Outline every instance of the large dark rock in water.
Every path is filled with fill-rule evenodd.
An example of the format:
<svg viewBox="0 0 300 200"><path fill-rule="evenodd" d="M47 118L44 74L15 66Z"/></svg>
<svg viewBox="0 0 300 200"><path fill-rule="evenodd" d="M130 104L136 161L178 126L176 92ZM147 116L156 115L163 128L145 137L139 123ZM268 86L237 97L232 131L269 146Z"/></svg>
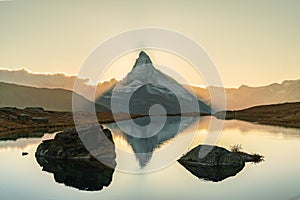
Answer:
<svg viewBox="0 0 300 200"><path fill-rule="evenodd" d="M200 165L205 166L237 166L244 165L246 161L247 162L259 162L262 158L262 156L256 155L251 155L243 152L237 151L230 151L224 148L216 146L204 145L199 145L193 149L181 158L179 159L181 160L178 161L187 163Z"/></svg>
<svg viewBox="0 0 300 200"><path fill-rule="evenodd" d="M107 129L103 129L101 125L101 132L99 126L83 127L78 135L76 129L70 129L56 134L55 139L43 141L38 147L35 154L37 161L43 170L54 174L55 181L66 184L65 185L77 188L81 190L101 190L103 186L107 186L110 184L116 163L115 158L116 158L114 141L113 143L111 132ZM85 146L82 141L89 142L89 146ZM99 161L104 161L105 165Z"/></svg>
<svg viewBox="0 0 300 200"><path fill-rule="evenodd" d="M205 145L200 145L193 149L177 161L183 166L194 175L202 179L216 182L221 181L231 176L234 176L244 168L246 162L259 162L264 158L261 156L256 154L252 155L243 152L237 151L230 151L224 148L215 146Z"/></svg>
<svg viewBox="0 0 300 200"><path fill-rule="evenodd" d="M72 129L57 133L54 139L48 140L43 141L38 147L36 151L36 156L41 157L51 158L58 159L67 159L86 160L98 158L102 158L114 160L116 156L115 151L114 144L110 130L106 129L102 129L104 136L97 132L98 126L82 128L82 135L80 139L76 129ZM82 140L89 141L89 146L84 146ZM105 141L107 138L110 142Z"/></svg>

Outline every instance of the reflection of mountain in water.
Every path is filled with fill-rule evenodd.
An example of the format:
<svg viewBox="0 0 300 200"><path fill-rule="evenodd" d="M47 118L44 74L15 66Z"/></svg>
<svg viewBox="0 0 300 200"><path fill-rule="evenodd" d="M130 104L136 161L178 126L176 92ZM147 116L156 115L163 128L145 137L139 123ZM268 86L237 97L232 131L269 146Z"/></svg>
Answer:
<svg viewBox="0 0 300 200"><path fill-rule="evenodd" d="M121 131L125 138L132 148L133 152L135 153L136 157L139 162L141 168L145 167L148 163L152 157L153 151L165 142L175 137L179 133L188 127L200 118L196 117L183 117L177 116L167 117L164 125L162 129L158 133L151 137L141 138L152 134L153 130L150 128L156 126L155 123L159 124L166 117L156 116L156 120L151 121L155 124L153 124L143 132L142 132L137 128L127 121L122 121L122 127L126 126L126 130L130 133L125 133L119 129L116 123L114 123L107 125L112 131L112 133L119 131ZM150 121L149 117L140 118L134 119L135 123L140 126L144 126L148 125ZM133 135L137 136L139 137L134 137Z"/></svg>
<svg viewBox="0 0 300 200"><path fill-rule="evenodd" d="M199 178L199 179L203 179L207 181L211 181L216 182L222 181L227 178L230 177L237 175L244 167L246 165L234 166L210 166L192 165L186 164L183 162L178 162L182 165L190 172L195 176Z"/></svg>
<svg viewBox="0 0 300 200"><path fill-rule="evenodd" d="M52 159L41 157L37 157L37 162L38 160L39 165L43 167L43 171L46 171L54 174L54 178L56 182L66 184L64 185L76 188L80 190L95 191L102 190L104 185L107 187L111 182L114 171L115 170L111 168L104 165L97 160L92 160L86 161L82 160L76 161L78 160L64 160Z"/></svg>

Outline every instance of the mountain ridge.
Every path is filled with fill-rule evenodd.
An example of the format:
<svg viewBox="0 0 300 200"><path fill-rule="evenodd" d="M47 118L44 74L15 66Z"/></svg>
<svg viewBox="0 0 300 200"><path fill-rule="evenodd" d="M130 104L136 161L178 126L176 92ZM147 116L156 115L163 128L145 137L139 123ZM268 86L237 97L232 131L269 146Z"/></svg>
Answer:
<svg viewBox="0 0 300 200"><path fill-rule="evenodd" d="M285 103L292 102L300 102L300 79L295 80L286 80L281 83L274 83L264 86L254 87L242 85L238 88L225 88L226 98L227 96L227 110L237 110L244 109L255 106L264 105ZM193 86L185 86L188 90L192 90L195 93L197 97L203 99L204 102L209 103L210 99L209 90L213 90L217 91L225 89L221 87L210 86L206 88L202 88Z"/></svg>
<svg viewBox="0 0 300 200"><path fill-rule="evenodd" d="M267 85L255 87L255 86L242 85L237 88L225 88L227 96L227 110L237 110L259 105L275 104L289 102L300 102L300 79L295 80L285 80L280 83L272 83ZM68 76L61 74L53 74L49 75L43 74L31 74L24 69L22 70L8 70L0 69L0 82L3 82L20 85L41 88L50 88L72 90L74 82L76 78L75 76ZM113 79L99 83L97 86L88 85L88 80L84 79L80 79L81 86L84 93L79 95L83 96L91 101L94 101L94 92L96 86L96 92L95 94L97 97L102 95L120 81ZM216 89L214 90L223 89L213 86L208 86L207 88L203 88L195 86L188 86L182 85L188 90L195 93L200 99L210 105L210 98L208 89ZM281 92L273 92L277 90Z"/></svg>
<svg viewBox="0 0 300 200"><path fill-rule="evenodd" d="M81 104L78 107L79 111L84 111L87 106L95 106L93 102L90 101L84 97L72 91L63 89L45 88L40 88L20 85L8 83L0 82L0 107L16 107L20 108L31 107L42 107L47 110L56 111L72 111L72 103L73 93L76 100ZM96 110L102 112L111 112L100 105L96 105Z"/></svg>

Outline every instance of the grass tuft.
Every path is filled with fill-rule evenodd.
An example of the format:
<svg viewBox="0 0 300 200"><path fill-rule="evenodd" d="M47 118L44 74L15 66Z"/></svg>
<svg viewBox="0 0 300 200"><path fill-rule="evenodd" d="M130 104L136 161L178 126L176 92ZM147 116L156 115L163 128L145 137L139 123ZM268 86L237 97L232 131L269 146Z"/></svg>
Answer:
<svg viewBox="0 0 300 200"><path fill-rule="evenodd" d="M230 146L230 150L233 152L242 152L242 145L240 144L235 144L237 145Z"/></svg>

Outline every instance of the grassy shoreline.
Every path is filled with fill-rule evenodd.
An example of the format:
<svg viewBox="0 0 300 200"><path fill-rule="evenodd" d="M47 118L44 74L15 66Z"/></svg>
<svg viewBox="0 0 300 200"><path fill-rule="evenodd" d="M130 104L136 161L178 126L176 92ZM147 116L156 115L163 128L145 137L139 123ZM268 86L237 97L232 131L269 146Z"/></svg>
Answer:
<svg viewBox="0 0 300 200"><path fill-rule="evenodd" d="M251 122L261 124L268 125L285 127L290 128L300 128L300 102L293 103L285 103L281 104L267 105L257 106L241 110L237 110L221 111L214 114L218 119L222 119L229 120L234 119Z"/></svg>
<svg viewBox="0 0 300 200"><path fill-rule="evenodd" d="M34 136L39 133L51 133L63 130L67 128L72 128L75 126L72 112L39 111L38 112L26 109L20 109L8 107L0 108L0 140L13 140L17 139L21 137L29 137ZM120 113L113 116L112 113L102 113L98 112L96 115L99 123L101 124L110 123L117 121L132 119L145 116L143 115L129 115ZM88 124L92 116L94 117L94 115L87 113L78 113L79 119L76 123L83 124ZM32 119L39 119L39 121L35 121Z"/></svg>
<svg viewBox="0 0 300 200"><path fill-rule="evenodd" d="M38 134L47 133L51 133L63 130L67 128L72 128L75 126L72 112L66 112L46 111L41 108L35 109L21 109L10 107L0 108L0 140L15 140L22 137L38 136ZM267 125L279 126L291 128L300 128L300 102L290 103L258 106L242 110L232 111L220 111L212 115L219 119L223 119L227 120L234 119L256 123ZM116 114L100 112L97 112L97 119L100 124L112 123L116 121L127 120L147 116L145 115L130 115L122 113ZM79 113L79 124L89 124L92 114L88 113ZM199 113L187 113L183 114L177 113L179 114L169 114L166 116L187 116L191 117L196 116L208 116L207 114ZM40 119L40 121L36 121L33 119Z"/></svg>

